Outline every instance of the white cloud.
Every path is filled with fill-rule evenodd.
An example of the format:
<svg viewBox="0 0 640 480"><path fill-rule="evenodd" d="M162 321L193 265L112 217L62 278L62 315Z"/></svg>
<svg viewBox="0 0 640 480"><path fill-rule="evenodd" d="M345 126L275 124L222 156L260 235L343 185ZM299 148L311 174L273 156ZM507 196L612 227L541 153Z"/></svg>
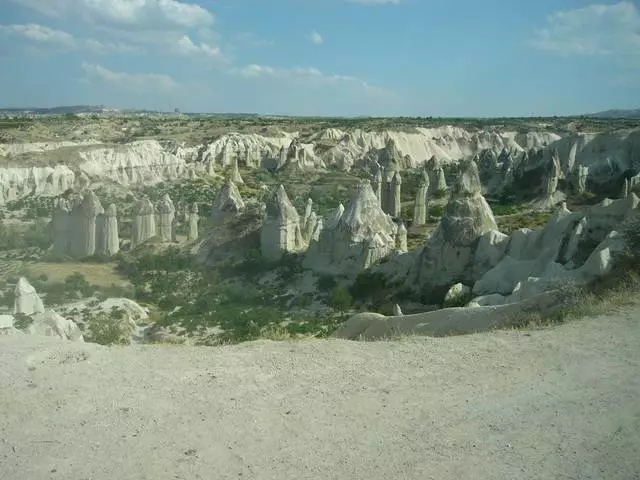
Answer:
<svg viewBox="0 0 640 480"><path fill-rule="evenodd" d="M399 4L401 0L347 0L353 3L355 3L369 5L374 5L393 4Z"/></svg>
<svg viewBox="0 0 640 480"><path fill-rule="evenodd" d="M275 42L271 40L266 40L258 38L251 32L244 32L235 36L235 39L244 44L253 47L259 47L270 46L274 44Z"/></svg>
<svg viewBox="0 0 640 480"><path fill-rule="evenodd" d="M344 85L348 84L359 87L370 93L381 93L382 89L370 85L363 80L350 76L325 74L316 68L311 67L277 68L261 65L253 64L237 69L233 69L229 72L248 78L267 77L271 77L283 80L302 80L307 82L325 85Z"/></svg>
<svg viewBox="0 0 640 480"><path fill-rule="evenodd" d="M98 64L91 64L84 62L82 65L83 70L91 76L96 77L105 82L116 86L128 89L153 89L161 91L166 91L174 89L178 86L174 79L168 75L148 73L143 74L137 73L133 74L121 72L112 71Z"/></svg>
<svg viewBox="0 0 640 480"><path fill-rule="evenodd" d="M209 45L204 43L196 44L186 35L183 35L177 42L174 49L178 54L189 56L202 56L221 60L225 59L219 47Z"/></svg>
<svg viewBox="0 0 640 480"><path fill-rule="evenodd" d="M595 4L582 8L572 10L555 12L547 18L548 23L547 27L535 31L532 45L540 50L569 55L640 55L640 14L634 3L626 1L611 5Z"/></svg>
<svg viewBox="0 0 640 480"><path fill-rule="evenodd" d="M29 41L67 50L87 50L96 53L119 52L130 51L134 48L121 43L117 43L103 42L92 39L77 38L64 31L56 30L38 24L28 23L30 24L6 25L0 25L0 33L19 36Z"/></svg>
<svg viewBox="0 0 640 480"><path fill-rule="evenodd" d="M139 27L144 26L175 25L183 27L211 26L215 18L213 13L194 3L187 3L176 0L12 0L13 2L33 9L43 14L54 17L69 17L78 18L95 23L112 23L122 25Z"/></svg>
<svg viewBox="0 0 640 480"><path fill-rule="evenodd" d="M318 32L314 31L312 33L308 35L308 37L309 41L315 45L322 45L323 43L323 38Z"/></svg>

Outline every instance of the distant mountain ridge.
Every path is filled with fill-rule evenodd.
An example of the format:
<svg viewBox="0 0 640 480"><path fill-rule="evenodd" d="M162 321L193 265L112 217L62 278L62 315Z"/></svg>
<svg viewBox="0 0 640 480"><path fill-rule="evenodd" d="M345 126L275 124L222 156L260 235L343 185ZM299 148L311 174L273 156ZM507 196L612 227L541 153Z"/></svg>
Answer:
<svg viewBox="0 0 640 480"><path fill-rule="evenodd" d="M640 118L640 108L636 109L612 109L595 113L589 114L587 116L599 118Z"/></svg>

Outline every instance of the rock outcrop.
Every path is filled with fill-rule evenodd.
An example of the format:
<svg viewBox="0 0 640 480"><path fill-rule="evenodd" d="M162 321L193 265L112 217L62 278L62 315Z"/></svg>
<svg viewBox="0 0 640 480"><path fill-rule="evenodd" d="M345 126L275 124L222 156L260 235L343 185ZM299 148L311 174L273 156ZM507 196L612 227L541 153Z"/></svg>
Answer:
<svg viewBox="0 0 640 480"><path fill-rule="evenodd" d="M231 173L229 178L237 185L243 185L244 181L241 176L238 166L237 157L234 157L234 159L232 163Z"/></svg>
<svg viewBox="0 0 640 480"><path fill-rule="evenodd" d="M212 219L215 225L223 222L228 218L237 215L243 211L245 207L245 204L235 183L230 179L228 179L218 192L212 206Z"/></svg>
<svg viewBox="0 0 640 480"><path fill-rule="evenodd" d="M274 192L266 204L266 217L261 232L260 240L261 250L263 257L271 261L280 260L285 253L298 252L304 248L304 242L301 230L300 219L299 215L297 211L290 201L283 186L281 184Z"/></svg>
<svg viewBox="0 0 640 480"><path fill-rule="evenodd" d="M97 219L96 248L97 253L103 254L108 256L112 256L118 253L120 249L120 245L118 228L117 211L115 204L110 204L103 214L100 214Z"/></svg>
<svg viewBox="0 0 640 480"><path fill-rule="evenodd" d="M39 335L56 337L64 340L85 342L81 331L77 324L71 320L66 319L51 309L31 315L32 322L27 328L26 333L34 335Z"/></svg>
<svg viewBox="0 0 640 480"><path fill-rule="evenodd" d="M68 203L64 198L55 199L52 217L52 234L53 252L60 254L68 254L72 234L74 233L70 231L70 213Z"/></svg>
<svg viewBox="0 0 640 480"><path fill-rule="evenodd" d="M396 248L398 252L405 253L408 251L407 240L407 230L405 225L402 221L399 226L397 231L396 238Z"/></svg>
<svg viewBox="0 0 640 480"><path fill-rule="evenodd" d="M156 207L157 217L157 232L159 239L162 243L169 243L174 241L174 227L175 207L171 199L166 193Z"/></svg>
<svg viewBox="0 0 640 480"><path fill-rule="evenodd" d="M444 214L437 229L427 241L415 265L411 269L406 286L413 289L441 289L457 282L469 283L475 251L479 240L486 233L497 228L492 211L481 193L481 185L476 163L470 160L464 162L461 175L453 186L450 199L445 209Z"/></svg>
<svg viewBox="0 0 640 480"><path fill-rule="evenodd" d="M37 313L41 313L45 312L43 303L41 299L34 288L25 277L20 277L17 283L14 292L15 299L14 300L14 314L20 314L31 315Z"/></svg>
<svg viewBox="0 0 640 480"><path fill-rule="evenodd" d="M364 182L359 185L357 192L344 211L340 207L329 218L320 235L317 248L309 251L305 257L303 265L319 273L342 275L353 278L361 271L374 265L394 251L396 247L396 237L398 228L394 223L391 217L380 208L377 198L369 182Z"/></svg>
<svg viewBox="0 0 640 480"><path fill-rule="evenodd" d="M428 203L429 180L428 174L423 171L416 196L414 207L413 226L421 226L426 224L428 217L429 201Z"/></svg>
<svg viewBox="0 0 640 480"><path fill-rule="evenodd" d="M399 217L401 213L401 198L402 178L399 172L396 172L393 177L390 185L391 191L389 201L389 209L388 213L394 217Z"/></svg>
<svg viewBox="0 0 640 480"><path fill-rule="evenodd" d="M80 202L75 205L71 212L71 243L71 255L76 258L82 258L93 255L96 251L97 216L105 212L99 200L93 191L88 191L82 198Z"/></svg>
<svg viewBox="0 0 640 480"><path fill-rule="evenodd" d="M197 240L199 236L198 228L199 220L199 216L198 207L197 203L193 203L189 208L188 217L188 233L187 238L190 243Z"/></svg>
<svg viewBox="0 0 640 480"><path fill-rule="evenodd" d="M133 209L133 216L131 246L136 247L146 242L150 239L156 236L156 222L155 209L152 203L148 198L144 197L136 202Z"/></svg>

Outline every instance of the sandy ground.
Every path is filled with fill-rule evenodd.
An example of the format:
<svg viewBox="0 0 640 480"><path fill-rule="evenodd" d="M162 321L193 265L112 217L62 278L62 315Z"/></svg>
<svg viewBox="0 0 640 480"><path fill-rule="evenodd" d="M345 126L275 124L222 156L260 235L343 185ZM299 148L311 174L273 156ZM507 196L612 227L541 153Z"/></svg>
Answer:
<svg viewBox="0 0 640 480"><path fill-rule="evenodd" d="M497 332L452 338L411 338L396 342L356 343L342 340L286 342L264 341L219 348L144 346L110 348L31 337L0 337L0 478L4 480L71 479L441 479L639 479L640 469L640 307L618 315L578 321L549 330Z"/></svg>

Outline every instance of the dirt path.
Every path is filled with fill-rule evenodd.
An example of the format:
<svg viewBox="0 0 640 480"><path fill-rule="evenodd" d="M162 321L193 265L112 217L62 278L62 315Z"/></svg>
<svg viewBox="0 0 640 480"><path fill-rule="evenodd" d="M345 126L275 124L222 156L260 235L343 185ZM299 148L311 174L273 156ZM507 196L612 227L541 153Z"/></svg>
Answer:
<svg viewBox="0 0 640 480"><path fill-rule="evenodd" d="M553 329L530 332L503 332L439 339L417 338L396 342L359 343L337 340L284 343L258 342L225 348L145 347L108 348L27 337L0 337L0 480L79 479L418 479L625 479L640 479L640 307L619 315L578 321Z"/></svg>

